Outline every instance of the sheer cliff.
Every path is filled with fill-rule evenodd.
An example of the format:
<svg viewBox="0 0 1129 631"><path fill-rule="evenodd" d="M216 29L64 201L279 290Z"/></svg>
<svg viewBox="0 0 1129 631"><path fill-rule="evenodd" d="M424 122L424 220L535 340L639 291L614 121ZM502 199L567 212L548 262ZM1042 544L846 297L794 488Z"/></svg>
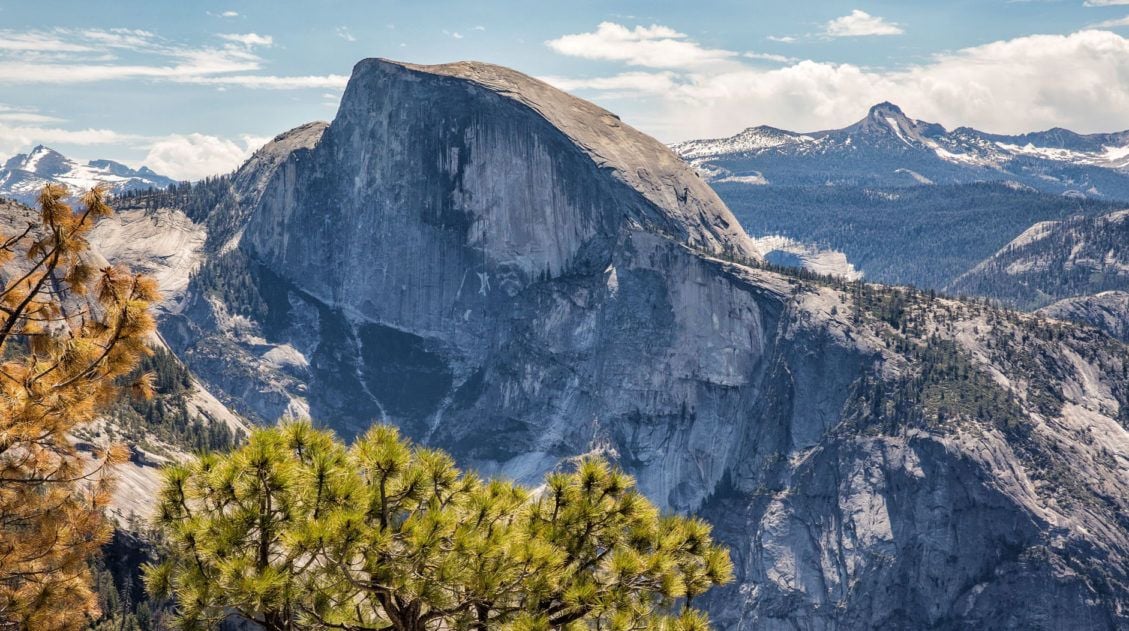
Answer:
<svg viewBox="0 0 1129 631"><path fill-rule="evenodd" d="M206 213L208 256L188 286L183 307L163 319L162 332L173 348L235 409L267 423L287 414L308 414L350 437L378 418L394 421L415 438L451 450L465 466L530 480L576 455L597 450L613 455L664 508L706 515L733 550L740 580L709 602L719 629L817 629L957 627L1104 628L1129 625L1129 433L1129 351L1120 343L1088 329L922 293L772 271L715 193L667 149L607 112L514 71L475 62L426 67L367 59L356 66L335 121L284 133L235 175L188 191L183 202Z"/></svg>

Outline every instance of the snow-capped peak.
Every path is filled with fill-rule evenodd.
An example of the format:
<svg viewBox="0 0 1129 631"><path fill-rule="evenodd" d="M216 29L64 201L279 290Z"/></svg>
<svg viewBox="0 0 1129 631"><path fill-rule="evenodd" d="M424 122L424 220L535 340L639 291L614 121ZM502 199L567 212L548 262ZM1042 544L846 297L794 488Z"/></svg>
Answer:
<svg viewBox="0 0 1129 631"><path fill-rule="evenodd" d="M1057 192L1084 191L1086 196L1122 197L1129 194L1129 131L1101 134L1080 134L1059 128L1019 135L997 135L962 126L950 131L940 124L910 118L898 105L887 101L871 106L864 117L848 127L804 134L768 127L751 127L730 138L688 141L673 146L674 150L696 167L705 178L718 181L771 182L776 185L825 183L829 181L904 184L909 173L917 183L1006 181L1037 189Z"/></svg>
<svg viewBox="0 0 1129 631"><path fill-rule="evenodd" d="M117 162L109 160L93 160L83 165L46 146L38 145L28 153L17 155L4 162L0 172L0 197L7 197L26 203L32 203L44 185L51 183L64 184L76 192L101 184L108 186L114 193L153 187L165 187L175 182L169 178L159 175L144 167L136 170Z"/></svg>
<svg viewBox="0 0 1129 631"><path fill-rule="evenodd" d="M673 149L687 160L702 156L725 155L755 152L785 145L807 142L813 139L809 136L797 134L768 126L749 127L732 137L690 141L674 145Z"/></svg>
<svg viewBox="0 0 1129 631"><path fill-rule="evenodd" d="M51 148L38 144L29 154L24 155L15 168L40 175L52 175L62 173L78 165Z"/></svg>
<svg viewBox="0 0 1129 631"><path fill-rule="evenodd" d="M939 126L912 119L905 115L900 107L890 102L882 102L871 107L865 119L841 131L849 135L859 135L887 139L891 134L897 143L911 146L928 144L926 137L945 130ZM833 135L834 131L827 134Z"/></svg>

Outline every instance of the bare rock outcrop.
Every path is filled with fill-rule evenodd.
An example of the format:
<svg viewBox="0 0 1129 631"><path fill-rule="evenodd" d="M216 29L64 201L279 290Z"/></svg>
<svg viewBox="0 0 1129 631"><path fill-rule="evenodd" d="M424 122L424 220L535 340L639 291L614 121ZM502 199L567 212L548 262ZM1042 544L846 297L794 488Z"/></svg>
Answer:
<svg viewBox="0 0 1129 631"><path fill-rule="evenodd" d="M162 326L200 375L266 422L300 409L350 437L378 418L398 423L411 437L452 451L463 465L530 481L579 453L611 453L662 507L705 515L732 548L740 579L708 603L720 629L961 628L1113 628L1129 626L1129 391L1127 347L1088 329L906 290L772 273L758 265L756 249L718 198L665 148L596 107L510 70L475 62L423 67L368 59L358 64L334 122L281 155L257 186L233 185L247 219L232 219L234 245L215 251L190 289L196 301Z"/></svg>

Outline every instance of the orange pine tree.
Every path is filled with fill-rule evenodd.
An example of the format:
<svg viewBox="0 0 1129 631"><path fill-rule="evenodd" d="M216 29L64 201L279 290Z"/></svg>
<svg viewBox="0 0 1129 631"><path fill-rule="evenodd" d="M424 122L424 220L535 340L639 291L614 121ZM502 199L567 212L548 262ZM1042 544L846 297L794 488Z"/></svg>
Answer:
<svg viewBox="0 0 1129 631"><path fill-rule="evenodd" d="M112 528L102 514L112 492L112 467L128 455L123 445L111 445L100 450L92 460L78 451L68 434L77 426L92 420L121 394L120 378L129 373L148 350L145 339L155 328L149 305L158 298L154 280L118 267L96 267L86 239L96 220L112 213L101 187L85 193L77 210L66 203L67 188L48 184L39 196L39 213L28 212L24 222L9 216L13 234L0 235L0 629L62 629L80 627L98 608L91 591L88 560L109 537ZM143 378L132 386L139 395L150 395L149 379Z"/></svg>

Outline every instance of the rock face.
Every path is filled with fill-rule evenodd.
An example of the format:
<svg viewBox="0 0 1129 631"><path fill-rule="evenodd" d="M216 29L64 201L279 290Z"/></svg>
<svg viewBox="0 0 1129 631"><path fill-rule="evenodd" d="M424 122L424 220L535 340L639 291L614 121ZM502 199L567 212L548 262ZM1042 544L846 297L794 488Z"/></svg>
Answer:
<svg viewBox="0 0 1129 631"><path fill-rule="evenodd" d="M146 274L157 280L162 294L161 309L176 310L188 284L190 276L202 262L206 231L204 227L192 221L179 209L156 209L149 211L131 209L119 212L99 222L91 232L90 239L102 256L113 262L127 265L132 271Z"/></svg>
<svg viewBox="0 0 1129 631"><path fill-rule="evenodd" d="M256 177L237 175L207 222L230 227L231 241L217 242L192 285L188 307L161 324L167 340L229 402L267 421L304 410L348 437L379 417L396 423L416 439L451 450L463 465L530 481L577 454L599 451L613 455L654 501L669 509L702 513L732 548L740 579L708 602L717 627L726 629L991 628L1105 628L1129 625L1129 445L1126 347L1087 330L901 290L783 276L757 267L758 252L722 203L672 153L602 110L510 70L473 62L429 67L366 59L357 66L336 119L327 127L280 136Z"/></svg>
<svg viewBox="0 0 1129 631"><path fill-rule="evenodd" d="M131 199L135 206L142 207L181 203L206 226L206 249L209 255L175 312L164 315L160 322L161 333L172 349L198 373L206 376L225 404L248 418L269 422L284 416L309 416L310 410L305 398L310 377L307 359L288 342L268 343L265 328L273 333L277 327L264 327L260 321L268 315L259 289L247 290L253 282L247 260L237 248L247 221L278 168L288 160L298 160L318 142L328 125L319 122L304 125L278 136L259 150L233 175L196 185L186 199L168 199L164 196ZM307 350L317 345L317 309L311 306L304 310L312 319L313 331L295 325L284 290L282 308L275 300L273 311L282 312L288 325L287 336L303 338L300 346Z"/></svg>
<svg viewBox="0 0 1129 631"><path fill-rule="evenodd" d="M713 192L674 156L609 113L507 69L484 65L459 64L425 68L369 59L357 65L335 121L304 164L289 163L267 189L244 238L257 260L283 273L308 292L363 317L396 328L408 328L458 342L481 341L495 294L515 295L538 279L605 267L625 230L635 227L663 233L708 251L750 257L756 253L733 217ZM423 290L392 302L387 297L405 292L407 287Z"/></svg>

